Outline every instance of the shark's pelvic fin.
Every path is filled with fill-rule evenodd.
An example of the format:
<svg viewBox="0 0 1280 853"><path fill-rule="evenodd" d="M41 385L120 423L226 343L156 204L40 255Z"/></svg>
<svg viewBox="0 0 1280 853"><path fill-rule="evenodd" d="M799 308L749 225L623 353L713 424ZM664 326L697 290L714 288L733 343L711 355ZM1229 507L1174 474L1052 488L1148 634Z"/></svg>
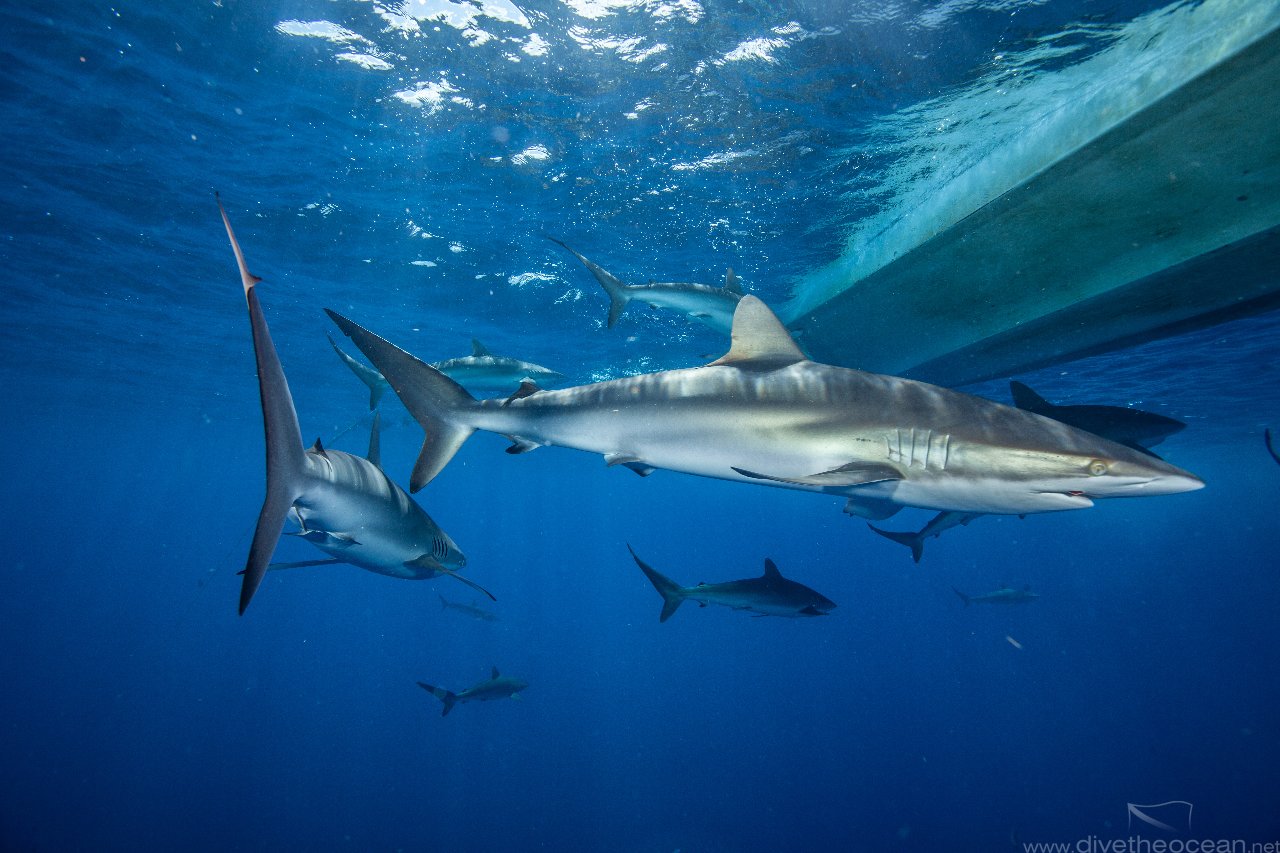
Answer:
<svg viewBox="0 0 1280 853"><path fill-rule="evenodd" d="M267 464L267 493L259 515L244 572L238 612L243 613L263 579L282 531L287 514L300 493L305 460L299 425L285 375L272 341L256 291L256 284L262 280L250 273L220 197L217 202L237 263L249 310L264 421Z"/></svg>
<svg viewBox="0 0 1280 853"><path fill-rule="evenodd" d="M645 463L634 455L617 453L609 453L604 455L604 459L609 467L620 465L643 477L647 477L655 470L654 466Z"/></svg>
<svg viewBox="0 0 1280 853"><path fill-rule="evenodd" d="M762 363L774 368L806 360L806 356L798 347L790 334L764 302L753 296L743 296L734 313L731 335L731 346L729 352L709 365L733 365L740 366L754 362Z"/></svg>
<svg viewBox="0 0 1280 853"><path fill-rule="evenodd" d="M896 514L902 509L902 505L886 500L876 498L856 497L849 497L846 502L843 511L846 515L857 516L873 520L884 520Z"/></svg>

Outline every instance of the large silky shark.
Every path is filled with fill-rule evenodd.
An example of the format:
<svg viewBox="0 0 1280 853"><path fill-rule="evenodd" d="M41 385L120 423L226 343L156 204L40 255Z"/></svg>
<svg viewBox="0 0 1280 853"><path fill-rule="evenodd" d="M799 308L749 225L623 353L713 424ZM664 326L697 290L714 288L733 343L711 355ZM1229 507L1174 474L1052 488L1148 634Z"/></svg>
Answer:
<svg viewBox="0 0 1280 853"><path fill-rule="evenodd" d="M1036 413L1101 436L1143 452L1150 453L1150 448L1186 427L1185 423L1169 417L1128 407L1107 405L1057 405L1050 403L1022 382L1010 381L1010 389L1016 408Z"/></svg>
<svg viewBox="0 0 1280 853"><path fill-rule="evenodd" d="M623 282L558 239L548 238L574 255L593 275L604 289L610 300L607 327L612 329L630 301L637 300L658 309L668 309L685 315L725 334L730 332L734 311L743 294L732 269L727 270L724 288L698 283L651 283L643 285L628 285Z"/></svg>
<svg viewBox="0 0 1280 853"><path fill-rule="evenodd" d="M240 273L250 317L265 428L267 459L267 491L243 574L239 611L242 615L268 569L288 515L300 525L299 535L331 555L331 559L276 565L276 569L344 562L381 574L410 579L428 579L445 573L488 595L487 591L456 573L466 562L457 544L377 465L377 424L371 442L373 461L337 450L326 450L318 441L311 449L304 449L294 403L256 292L260 279L250 273L224 208L218 203Z"/></svg>
<svg viewBox="0 0 1280 853"><path fill-rule="evenodd" d="M492 677L458 693L417 681L418 686L440 699L443 704L442 716L449 714L456 704L474 701L490 701L502 699L520 699L519 693L528 687L528 683L519 679L501 676L497 667L492 667Z"/></svg>
<svg viewBox="0 0 1280 853"><path fill-rule="evenodd" d="M807 617L826 615L838 605L809 587L783 577L771 559L765 559L763 576L714 584L700 583L692 587L683 587L642 561L628 545L631 556L663 599L660 622L666 622L685 600L696 601L702 607L715 604L764 616Z"/></svg>
<svg viewBox="0 0 1280 853"><path fill-rule="evenodd" d="M709 477L846 496L846 511L873 519L886 518L906 506L975 513L1017 514L1083 508L1100 498L1172 494L1204 487L1194 475L1154 458L1039 415L925 383L807 361L781 323L759 299L745 295L736 310L729 353L706 366L646 374L564 389L479 401L435 369L341 315L326 312L384 374L426 435L410 481L414 491L432 480L476 429L494 432L512 439L511 454L553 444L602 454L609 464L622 464L640 473L662 468Z"/></svg>

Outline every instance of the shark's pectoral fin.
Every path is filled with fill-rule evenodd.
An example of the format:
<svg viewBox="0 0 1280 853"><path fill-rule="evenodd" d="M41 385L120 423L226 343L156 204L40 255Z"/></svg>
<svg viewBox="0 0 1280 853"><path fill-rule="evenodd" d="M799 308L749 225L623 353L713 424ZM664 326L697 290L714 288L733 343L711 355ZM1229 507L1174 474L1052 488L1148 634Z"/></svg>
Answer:
<svg viewBox="0 0 1280 853"><path fill-rule="evenodd" d="M859 497L848 497L842 512L846 514L873 520L884 520L896 514L902 509L901 505L883 499Z"/></svg>
<svg viewBox="0 0 1280 853"><path fill-rule="evenodd" d="M454 570L441 564L432 554L426 553L404 563L405 567L424 568L439 574L447 575L467 585L486 596L491 600L496 601L496 597L485 588L459 574Z"/></svg>
<svg viewBox="0 0 1280 853"><path fill-rule="evenodd" d="M332 565L349 562L338 558L332 558L328 559L320 559L289 562L275 562L271 563L266 567L270 571L326 565Z"/></svg>
<svg viewBox="0 0 1280 853"><path fill-rule="evenodd" d="M542 446L541 444L515 436L506 436L512 441L512 445L507 448L505 452L509 454L516 455L526 453L536 449Z"/></svg>
<svg viewBox="0 0 1280 853"><path fill-rule="evenodd" d="M861 485L890 480L901 480L903 475L894 467L880 463L854 462L821 473L791 477L768 475L735 467L732 469L744 476L754 479L767 480L797 485L820 487L845 487Z"/></svg>
<svg viewBox="0 0 1280 853"><path fill-rule="evenodd" d="M618 453L605 453L604 458L609 467L620 465L643 477L647 477L655 470L654 466L645 463L633 455Z"/></svg>

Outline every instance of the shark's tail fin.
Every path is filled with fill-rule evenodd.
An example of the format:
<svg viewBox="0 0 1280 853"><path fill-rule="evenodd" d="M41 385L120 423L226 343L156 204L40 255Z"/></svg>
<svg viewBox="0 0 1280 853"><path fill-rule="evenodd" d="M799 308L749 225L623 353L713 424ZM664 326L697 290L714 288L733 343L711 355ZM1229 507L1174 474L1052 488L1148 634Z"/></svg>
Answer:
<svg viewBox="0 0 1280 853"><path fill-rule="evenodd" d="M417 682L418 686L440 699L443 704L442 716L448 715L457 702L458 696L451 691L421 682Z"/></svg>
<svg viewBox="0 0 1280 853"><path fill-rule="evenodd" d="M953 591L959 596L966 606L969 606L971 602L971 597L960 591L957 588L953 587Z"/></svg>
<svg viewBox="0 0 1280 853"><path fill-rule="evenodd" d="M663 605L660 615L660 622L666 622L685 599L683 588L641 560L635 553L628 543L628 548L634 560L655 588L663 598Z"/></svg>
<svg viewBox="0 0 1280 853"><path fill-rule="evenodd" d="M218 198L218 206L234 252L244 288L252 330L266 440L267 484L265 501L260 512L243 576L238 612L243 614L266 573L283 528L287 513L299 495L301 475L306 463L297 416L284 372L272 341L256 291L256 286L260 279L249 272L246 262L222 203Z"/></svg>
<svg viewBox="0 0 1280 853"><path fill-rule="evenodd" d="M380 374L357 361L339 348L332 338L328 336L331 346L339 357L370 390L369 408L372 412L376 408L387 386L385 380Z"/></svg>
<svg viewBox="0 0 1280 853"><path fill-rule="evenodd" d="M1051 404L1023 383L1013 380L1010 384L1010 389L1015 407L1024 410L1035 413L1039 413L1052 408Z"/></svg>
<svg viewBox="0 0 1280 853"><path fill-rule="evenodd" d="M924 538L919 532L905 531L892 531L879 528L868 523L869 528L876 533L886 538L910 548L913 560L916 564L921 561L924 544Z"/></svg>
<svg viewBox="0 0 1280 853"><path fill-rule="evenodd" d="M574 255L589 270L604 289L610 300L610 308L607 321L607 327L612 328L625 309L630 299L631 294L626 284L599 266L554 237L548 237L554 242Z"/></svg>
<svg viewBox="0 0 1280 853"><path fill-rule="evenodd" d="M326 313L380 371L425 432L424 442L410 479L411 491L416 492L433 479L445 466L475 429L466 422L466 412L475 405L475 399L460 385L436 369L357 324L326 308Z"/></svg>

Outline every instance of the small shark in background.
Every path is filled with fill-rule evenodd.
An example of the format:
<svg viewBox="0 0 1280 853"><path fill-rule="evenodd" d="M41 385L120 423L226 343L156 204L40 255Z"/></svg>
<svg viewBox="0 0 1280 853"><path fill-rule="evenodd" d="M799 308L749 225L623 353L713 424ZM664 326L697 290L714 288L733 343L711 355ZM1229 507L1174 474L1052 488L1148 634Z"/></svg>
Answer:
<svg viewBox="0 0 1280 853"><path fill-rule="evenodd" d="M528 380L542 387L553 385L564 379L563 374L542 366L510 357L494 355L477 340L472 339L473 355L432 363L433 367L460 384L471 389L510 390Z"/></svg>
<svg viewBox="0 0 1280 853"><path fill-rule="evenodd" d="M468 604L449 601L438 593L442 610L453 610L478 620L491 622L498 621L499 617L496 613L480 607L475 604Z"/></svg>
<svg viewBox="0 0 1280 853"><path fill-rule="evenodd" d="M378 573L409 579L425 579L447 574L492 597L488 592L456 573L466 559L456 544L378 465L377 418L371 438L371 460L336 450L326 450L318 440L310 450L303 447L296 411L281 364L273 344L256 291L260 279L250 273L220 198L217 203L238 265L250 316L264 421L267 455L267 494L259 516L243 576L239 610L242 615L269 568L287 516L291 515L301 528L297 534L333 556L329 560L276 564L276 569L345 562Z"/></svg>
<svg viewBox="0 0 1280 853"><path fill-rule="evenodd" d="M1174 494L1203 488L1204 481L1163 461L1045 417L925 383L808 361L773 312L750 294L737 303L729 353L706 366L649 373L574 387L480 401L433 367L333 311L326 312L384 375L423 430L426 438L410 479L413 491L433 480L475 430L494 432L513 441L507 453L524 453L549 444L601 454L609 465L623 465L642 475L659 467L707 477L844 496L846 511L874 520L887 518L906 506L974 513L1023 514L1090 507L1096 499Z"/></svg>
<svg viewBox="0 0 1280 853"><path fill-rule="evenodd" d="M868 523L868 527L879 535L910 548L914 562L919 563L922 557L924 543L927 538L939 536L944 531L960 526L966 526L975 519L984 515L979 513L944 511L939 513L919 531L893 531L880 528Z"/></svg>
<svg viewBox="0 0 1280 853"><path fill-rule="evenodd" d="M966 606L973 604L1023 604L1032 602L1040 598L1038 594L1032 592L1029 584L1022 589L1015 589L1001 583L999 589L982 595L970 596L953 587L953 591L959 596Z"/></svg>
<svg viewBox="0 0 1280 853"><path fill-rule="evenodd" d="M371 411L375 409L386 390L390 387L385 378L379 371L365 365L339 348L331 335L326 335L334 351L350 369L370 390L369 407Z"/></svg>
<svg viewBox="0 0 1280 853"><path fill-rule="evenodd" d="M826 615L838 605L805 585L784 578L771 559L764 560L764 573L760 577L713 584L700 583L693 587L682 587L641 560L628 544L632 557L664 600L659 622L666 622L684 601L693 600L703 607L713 603L737 610L745 610L761 616L808 617Z"/></svg>
<svg viewBox="0 0 1280 853"><path fill-rule="evenodd" d="M1150 448L1185 428L1185 423L1165 416L1127 407L1106 405L1054 405L1045 400L1023 383L1011 380L1010 387L1015 406L1020 409L1042 415L1154 456Z"/></svg>
<svg viewBox="0 0 1280 853"><path fill-rule="evenodd" d="M651 283L643 285L627 285L558 239L549 237L554 242L570 252L584 264L602 286L610 300L607 327L612 329L630 301L637 300L657 309L668 309L698 321L724 334L730 334L734 311L743 294L733 270L727 270L724 288L698 283Z"/></svg>
<svg viewBox="0 0 1280 853"><path fill-rule="evenodd" d="M519 693L529 686L527 682L514 678L501 676L497 667L492 667L492 677L458 693L417 681L418 686L440 699L443 703L442 716L448 715L456 704L474 701L490 701L502 699L521 699Z"/></svg>
<svg viewBox="0 0 1280 853"><path fill-rule="evenodd" d="M1271 431L1268 428L1264 430L1264 443L1270 455L1277 464L1280 464L1280 457L1273 443Z"/></svg>

